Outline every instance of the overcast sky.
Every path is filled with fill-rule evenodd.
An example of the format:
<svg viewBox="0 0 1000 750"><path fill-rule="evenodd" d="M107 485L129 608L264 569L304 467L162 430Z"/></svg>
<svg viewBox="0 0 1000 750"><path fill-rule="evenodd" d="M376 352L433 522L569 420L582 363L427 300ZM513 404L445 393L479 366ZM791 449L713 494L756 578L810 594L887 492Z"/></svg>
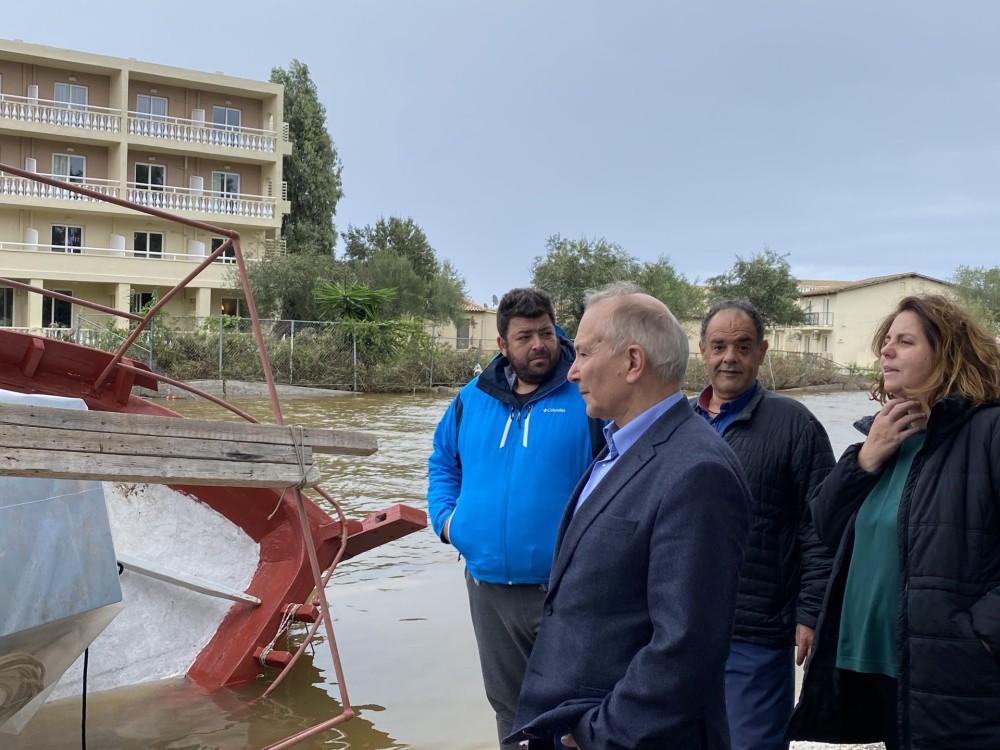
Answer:
<svg viewBox="0 0 1000 750"><path fill-rule="evenodd" d="M766 1L568 0L339 0L136 3L49 0L6 4L0 36L11 39L259 79L296 58L309 65L343 166L344 196L336 215L337 230L373 223L381 216L413 217L442 258L451 260L466 280L471 299L480 303L530 280L530 266L549 236L607 238L644 261L665 255L690 280L703 280L768 247L787 256L798 278L854 279L908 270L948 279L958 265L1000 265L1000 4L993 0Z"/></svg>

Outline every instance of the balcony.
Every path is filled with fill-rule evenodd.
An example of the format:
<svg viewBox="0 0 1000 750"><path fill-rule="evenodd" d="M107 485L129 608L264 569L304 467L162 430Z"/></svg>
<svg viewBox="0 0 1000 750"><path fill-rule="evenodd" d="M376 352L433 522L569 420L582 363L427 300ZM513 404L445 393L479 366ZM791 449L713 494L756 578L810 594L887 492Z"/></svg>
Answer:
<svg viewBox="0 0 1000 750"><path fill-rule="evenodd" d="M96 247L84 246L62 246L0 241L0 252L33 253L55 253L68 256L85 255L91 257L113 257L146 259L155 261L166 260L170 261L201 262L205 260L206 255L198 253L178 253L147 251L137 251L121 248ZM220 257L215 260L216 263L235 263L235 257Z"/></svg>
<svg viewBox="0 0 1000 750"><path fill-rule="evenodd" d="M221 215L258 219L273 219L276 215L276 202L274 198L236 193L224 193L167 186L151 188L150 186L136 183L128 183L127 199L140 205L167 211L190 211Z"/></svg>
<svg viewBox="0 0 1000 750"><path fill-rule="evenodd" d="M112 109L4 94L0 98L0 120L9 120L27 123L62 126L111 133L118 133L121 126L121 111Z"/></svg>
<svg viewBox="0 0 1000 750"><path fill-rule="evenodd" d="M99 202L98 199L76 193L69 190L45 184L24 178L0 172L0 196L14 196L32 198L47 198L80 202ZM68 182L97 192L107 196L118 197L119 193L118 182L110 180L91 178L67 177L63 175L42 174L43 176Z"/></svg>
<svg viewBox="0 0 1000 750"><path fill-rule="evenodd" d="M191 144L216 146L268 153L274 153L276 149L277 134L271 131L231 126L214 126L201 120L179 118L135 112L128 112L128 134Z"/></svg>
<svg viewBox="0 0 1000 750"><path fill-rule="evenodd" d="M833 312L817 312L807 311L805 314L805 321L802 326L804 328L833 328Z"/></svg>

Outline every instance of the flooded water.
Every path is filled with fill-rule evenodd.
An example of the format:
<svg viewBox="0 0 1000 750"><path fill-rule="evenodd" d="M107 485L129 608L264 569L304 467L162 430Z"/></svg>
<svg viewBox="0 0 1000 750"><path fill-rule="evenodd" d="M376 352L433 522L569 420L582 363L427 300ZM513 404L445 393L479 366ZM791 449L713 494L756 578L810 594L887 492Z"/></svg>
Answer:
<svg viewBox="0 0 1000 750"><path fill-rule="evenodd" d="M328 590L348 693L359 718L301 744L300 748L468 750L495 748L495 725L483 693L460 563L453 550L427 529L340 565ZM267 676L238 690L206 693L181 679L87 697L87 747L93 750L200 750L260 748L340 713L330 655L318 637L314 655L307 654L268 700L255 700L267 686ZM424 509L427 481L426 460L431 448L433 431L451 396L419 395L351 395L287 400L283 405L286 424L366 431L379 437L380 452L367 458L315 456L327 489L338 500L349 517L361 517L398 501ZM81 747L81 703L78 697L45 706L19 737L0 734L0 748L7 750L51 750ZM826 426L837 455L858 438L850 423L875 409L863 391L800 396ZM190 416L222 418L217 406L175 401L170 406ZM270 412L265 400L239 401L238 406L266 420Z"/></svg>

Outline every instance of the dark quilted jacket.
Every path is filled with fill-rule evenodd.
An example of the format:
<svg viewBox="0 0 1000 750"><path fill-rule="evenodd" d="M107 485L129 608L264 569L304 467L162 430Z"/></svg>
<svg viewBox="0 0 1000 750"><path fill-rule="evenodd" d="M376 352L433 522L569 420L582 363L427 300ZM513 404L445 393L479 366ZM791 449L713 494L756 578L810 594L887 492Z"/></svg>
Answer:
<svg viewBox="0 0 1000 750"><path fill-rule="evenodd" d="M739 459L754 501L753 515L739 582L734 638L767 645L782 646L794 644L795 623L815 627L830 570L832 556L827 548L818 542L807 519L807 504L812 493L835 464L829 439L822 425L801 402L772 393L759 384L757 391L743 410L727 428L723 436Z"/></svg>
<svg viewBox="0 0 1000 750"><path fill-rule="evenodd" d="M933 406L923 447L914 459L900 502L898 532L901 592L897 619L899 743L906 750L995 750L1000 747L1000 433L1000 403L974 407L962 396L952 395ZM879 740L878 719L853 691L841 690L841 676L835 665L842 600L853 543L854 517L881 474L864 472L856 463L861 444L850 447L810 504L819 537L838 551L800 701L789 729L790 738L837 742L870 742Z"/></svg>

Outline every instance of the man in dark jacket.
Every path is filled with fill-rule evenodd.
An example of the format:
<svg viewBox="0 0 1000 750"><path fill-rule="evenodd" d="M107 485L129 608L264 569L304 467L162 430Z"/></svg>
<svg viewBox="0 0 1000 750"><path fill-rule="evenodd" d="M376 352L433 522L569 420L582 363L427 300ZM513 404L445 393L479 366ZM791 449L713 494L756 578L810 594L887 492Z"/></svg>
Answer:
<svg viewBox="0 0 1000 750"><path fill-rule="evenodd" d="M600 421L588 419L585 404L576 386L566 380L573 358L572 345L556 327L551 302L545 293L536 289L513 289L502 297L497 313L499 355L479 375L459 392L437 427L429 463L428 513L434 529L443 542L453 545L465 559L467 589L487 696L495 712L499 739L510 733L522 677L538 630L559 520L575 485L604 444Z"/></svg>
<svg viewBox="0 0 1000 750"><path fill-rule="evenodd" d="M728 443L740 460L754 499L754 516L740 576L733 641L726 667L726 695L733 750L784 750L789 744L783 739L794 702L794 669L790 648L795 642L795 663L801 665L809 653L831 563L829 552L816 538L808 518L808 499L835 463L830 442L821 424L800 402L769 392L756 379L768 347L761 316L748 301L728 300L714 305L702 322L699 348L711 382L692 405Z"/></svg>

